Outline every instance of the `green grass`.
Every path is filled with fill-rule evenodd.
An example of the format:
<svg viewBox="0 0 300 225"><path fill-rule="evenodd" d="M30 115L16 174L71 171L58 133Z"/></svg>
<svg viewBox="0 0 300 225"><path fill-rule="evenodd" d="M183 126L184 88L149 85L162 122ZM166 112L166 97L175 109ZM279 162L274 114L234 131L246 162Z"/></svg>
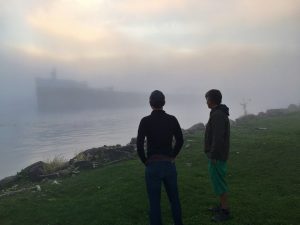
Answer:
<svg viewBox="0 0 300 225"><path fill-rule="evenodd" d="M231 152L227 177L230 189L230 201L233 219L223 224L246 225L295 225L300 223L300 113L294 113L285 116L268 118L255 119L232 129L231 146ZM42 192L27 192L0 199L0 225L119 225L144 225L148 224L147 210L148 206L144 180L144 166L136 159L93 170L81 172L79 176L62 179L60 186L49 183L41 184ZM217 202L212 190L207 171L207 161L203 153L203 132L187 138L191 146L187 149L183 149L176 163L178 172L179 187L185 225L213 224L210 220L211 214L205 209ZM169 206L164 190L162 196L162 211L165 224L172 224ZM268 130L257 130L256 127L266 127Z"/></svg>

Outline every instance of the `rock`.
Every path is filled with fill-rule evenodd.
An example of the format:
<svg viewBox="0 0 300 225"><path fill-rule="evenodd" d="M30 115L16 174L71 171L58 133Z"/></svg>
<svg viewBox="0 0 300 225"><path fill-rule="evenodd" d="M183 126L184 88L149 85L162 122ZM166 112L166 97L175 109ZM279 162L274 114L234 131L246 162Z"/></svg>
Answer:
<svg viewBox="0 0 300 225"><path fill-rule="evenodd" d="M194 125L186 130L183 130L183 133L186 134L195 134L197 132L205 130L205 125L202 123L198 123Z"/></svg>
<svg viewBox="0 0 300 225"><path fill-rule="evenodd" d="M254 129L258 130L267 130L269 128L261 127L258 127Z"/></svg>
<svg viewBox="0 0 300 225"><path fill-rule="evenodd" d="M71 175L74 169L74 167L73 166L69 166L68 168L60 170L53 174L44 175L46 176L44 177L51 179L61 177L65 177Z"/></svg>
<svg viewBox="0 0 300 225"><path fill-rule="evenodd" d="M93 168L97 168L99 166L98 162L92 162L92 166Z"/></svg>
<svg viewBox="0 0 300 225"><path fill-rule="evenodd" d="M290 104L287 109L288 112L295 112L300 111L300 107L298 107L298 106L294 104Z"/></svg>
<svg viewBox="0 0 300 225"><path fill-rule="evenodd" d="M39 181L40 181L44 178L41 176L45 175L44 172L44 168L46 164L45 162L39 161L29 166L22 170L20 174L29 178L29 180L34 181L32 182Z"/></svg>
<svg viewBox="0 0 300 225"><path fill-rule="evenodd" d="M57 178L61 175L57 172L55 173L43 175L39 175L44 179L52 179Z"/></svg>
<svg viewBox="0 0 300 225"><path fill-rule="evenodd" d="M131 140L129 144L132 145L136 145L137 141L137 138L131 138Z"/></svg>
<svg viewBox="0 0 300 225"><path fill-rule="evenodd" d="M185 147L186 149L190 148L190 144L186 144Z"/></svg>
<svg viewBox="0 0 300 225"><path fill-rule="evenodd" d="M249 115L242 116L236 119L236 122L237 124L246 122L250 120L256 119L257 116L253 114L247 114Z"/></svg>
<svg viewBox="0 0 300 225"><path fill-rule="evenodd" d="M229 122L230 122L230 126L236 126L236 122L235 121L230 119Z"/></svg>
<svg viewBox="0 0 300 225"><path fill-rule="evenodd" d="M37 192L38 190L40 193L41 190L41 186L40 185L36 185Z"/></svg>
<svg viewBox="0 0 300 225"><path fill-rule="evenodd" d="M266 111L266 115L269 116L275 116L282 115L288 112L287 111L286 109L270 109Z"/></svg>
<svg viewBox="0 0 300 225"><path fill-rule="evenodd" d="M74 166L79 168L80 169L89 169L93 168L93 165L91 161L83 160L81 161L76 161L74 162Z"/></svg>
<svg viewBox="0 0 300 225"><path fill-rule="evenodd" d="M256 115L259 117L266 117L266 113L264 112L260 112Z"/></svg>
<svg viewBox="0 0 300 225"><path fill-rule="evenodd" d="M10 176L5 178L1 180L0 181L0 189L2 189L7 187L13 184L18 181L20 177L17 175L13 176Z"/></svg>
<svg viewBox="0 0 300 225"><path fill-rule="evenodd" d="M107 163L109 162L116 161L124 159L129 159L136 155L135 146L133 145L128 145L126 146L104 146L102 147L89 149L79 154L72 159L70 160L70 164L72 164L76 167L83 168L81 167L88 168L94 168L98 166L98 165L102 165Z"/></svg>
<svg viewBox="0 0 300 225"><path fill-rule="evenodd" d="M60 184L56 179L55 181L54 179L53 184L59 185Z"/></svg>

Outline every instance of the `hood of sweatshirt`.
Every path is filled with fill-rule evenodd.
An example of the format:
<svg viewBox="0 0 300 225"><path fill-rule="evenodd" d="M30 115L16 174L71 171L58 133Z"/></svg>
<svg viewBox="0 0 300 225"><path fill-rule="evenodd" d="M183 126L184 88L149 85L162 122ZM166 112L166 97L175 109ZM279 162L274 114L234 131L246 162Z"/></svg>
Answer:
<svg viewBox="0 0 300 225"><path fill-rule="evenodd" d="M215 111L217 110L221 110L225 115L229 116L229 109L225 104L221 104L212 109L210 114L211 114Z"/></svg>

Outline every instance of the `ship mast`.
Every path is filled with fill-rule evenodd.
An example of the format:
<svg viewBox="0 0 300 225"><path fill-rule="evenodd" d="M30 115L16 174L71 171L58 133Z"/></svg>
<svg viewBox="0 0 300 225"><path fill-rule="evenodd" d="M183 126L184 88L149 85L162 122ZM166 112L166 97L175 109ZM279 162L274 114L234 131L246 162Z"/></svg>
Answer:
<svg viewBox="0 0 300 225"><path fill-rule="evenodd" d="M57 79L57 75L56 68L53 68L51 72L51 77L54 81L55 80Z"/></svg>

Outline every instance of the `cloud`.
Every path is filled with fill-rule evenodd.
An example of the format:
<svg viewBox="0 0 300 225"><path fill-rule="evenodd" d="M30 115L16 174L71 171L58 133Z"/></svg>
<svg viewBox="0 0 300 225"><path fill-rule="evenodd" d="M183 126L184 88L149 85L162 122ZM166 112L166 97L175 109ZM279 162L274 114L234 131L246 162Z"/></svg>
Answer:
<svg viewBox="0 0 300 225"><path fill-rule="evenodd" d="M118 11L122 13L132 14L138 14L149 15L165 13L169 11L180 10L184 7L185 7L187 1L181 0L154 0L150 1L130 0L125 0L123 1L116 1L114 8L118 10Z"/></svg>
<svg viewBox="0 0 300 225"><path fill-rule="evenodd" d="M67 16L62 12L55 11L46 13L42 11L37 12L28 16L28 22L32 29L43 34L51 36L54 38L60 38L66 40L76 40L86 42L94 42L102 39L111 37L111 33L109 30L109 28L102 24L92 25L75 20Z"/></svg>
<svg viewBox="0 0 300 225"><path fill-rule="evenodd" d="M289 42L295 45L300 32L297 27L292 31L290 27L297 23L293 18L299 17L299 1L291 0L276 2L269 0L261 2L257 0L249 1L245 0L237 1L230 0L226 1L209 0L160 0L150 1L124 0L120 1L94 0L87 1L79 0L55 0L49 1L30 0L25 3L13 0L0 11L5 20L6 34L2 37L3 43L21 51L37 57L56 57L62 60L73 60L85 58L117 58L121 55L141 54L140 56L147 54L151 56L154 51L158 55L167 52L176 52L176 54L184 54L217 45L228 45L239 44L252 46L259 45L263 48L269 45L284 47Z"/></svg>
<svg viewBox="0 0 300 225"><path fill-rule="evenodd" d="M292 17L296 16L299 17L300 7L300 0L295 0L277 1L275 2L271 0L262 1L256 0L251 1L247 0L242 0L237 2L237 7L236 12L243 21L250 23L256 23L254 24L262 23L277 22L280 20L285 19L292 16Z"/></svg>

